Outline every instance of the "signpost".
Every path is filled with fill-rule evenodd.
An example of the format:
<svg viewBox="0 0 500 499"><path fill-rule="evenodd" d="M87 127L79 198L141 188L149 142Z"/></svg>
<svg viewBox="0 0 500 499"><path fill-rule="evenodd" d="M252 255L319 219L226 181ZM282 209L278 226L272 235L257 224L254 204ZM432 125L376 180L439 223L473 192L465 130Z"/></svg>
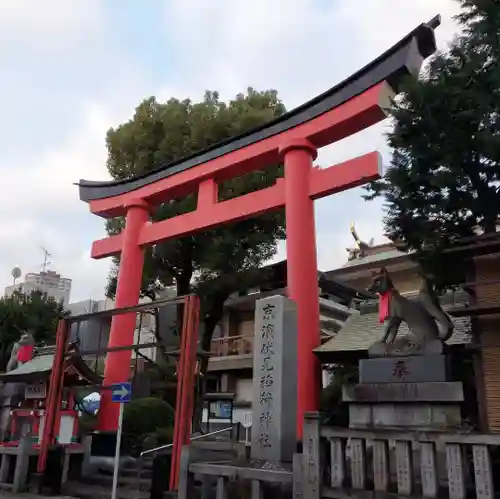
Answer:
<svg viewBox="0 0 500 499"><path fill-rule="evenodd" d="M248 446L250 445L249 432L249 431L252 426L252 412L245 412L243 420L242 425L245 429L245 445Z"/></svg>
<svg viewBox="0 0 500 499"><path fill-rule="evenodd" d="M119 417L117 433L113 479L112 492L111 499L116 499L118 480L119 465L122 431L124 404L130 402L131 398L131 383L127 382L112 385L112 402L120 404L119 411Z"/></svg>

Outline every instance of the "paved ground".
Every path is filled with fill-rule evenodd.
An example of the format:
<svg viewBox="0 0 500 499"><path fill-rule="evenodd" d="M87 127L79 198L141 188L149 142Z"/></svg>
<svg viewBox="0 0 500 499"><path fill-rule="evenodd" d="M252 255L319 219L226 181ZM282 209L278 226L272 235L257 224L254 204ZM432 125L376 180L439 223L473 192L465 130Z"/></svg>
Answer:
<svg viewBox="0 0 500 499"><path fill-rule="evenodd" d="M0 490L0 499L39 499L43 497L43 499L75 499L67 496L61 496L53 497L43 496L31 494L15 494L6 491Z"/></svg>

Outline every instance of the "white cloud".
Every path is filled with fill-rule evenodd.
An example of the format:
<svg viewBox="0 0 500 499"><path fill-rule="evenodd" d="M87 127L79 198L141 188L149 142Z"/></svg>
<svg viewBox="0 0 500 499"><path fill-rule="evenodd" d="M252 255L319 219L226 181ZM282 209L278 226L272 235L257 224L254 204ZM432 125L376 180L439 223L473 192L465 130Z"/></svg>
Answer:
<svg viewBox="0 0 500 499"><path fill-rule="evenodd" d="M106 168L106 155L105 138L108 128L126 120L140 96L131 90L129 95L121 95L118 101L108 101L108 107L95 102L82 102L79 111L75 109L75 113L80 115L79 126L70 133L67 139L57 147L43 152L29 163L21 165L17 162L2 164L0 156L0 169L9 172L0 184L0 258L0 282L6 285L13 265L20 265L24 272L38 271L42 262L41 246L46 247L52 254L52 268L66 277L73 279L72 301L91 297L102 298L110 263L109 259L97 261L90 258L90 246L94 240L105 237L104 220L89 213L88 205L79 200L78 187L74 184L82 178L89 179L105 180L110 178Z"/></svg>
<svg viewBox="0 0 500 499"><path fill-rule="evenodd" d="M42 262L41 246L47 247L52 254L52 268L73 279L76 289L75 297L98 292L100 296L110 262L94 262L89 258L92 239L103 233L103 222L89 214L86 205L78 200L78 188L72 184L81 177L106 178L105 162L106 156L103 138L111 120L104 110L96 106L89 106L82 124L60 148L42 154L31 164L0 165L3 171L8 171L0 185L0 196L2 200L0 211L0 274L3 285L8 284L11 266L20 265L24 273L38 270Z"/></svg>
<svg viewBox="0 0 500 499"><path fill-rule="evenodd" d="M98 0L88 0L84 2L77 0L22 0L8 1L0 1L0 47L16 42L37 50L49 48L68 50L68 45L91 39L104 30L104 12L102 8L102 2Z"/></svg>
<svg viewBox="0 0 500 499"><path fill-rule="evenodd" d="M250 10L247 2L228 0L206 2L202 0L175 0L166 2L166 29L170 38L183 47L183 59L193 75L188 83L183 75L188 89L213 86L230 95L250 84L279 88L288 106L294 106L332 86L370 61L422 22L426 22L439 12L443 15L443 24L436 33L441 46L450 38L455 29L450 18L457 8L455 0L428 0L410 3L396 0L343 0L335 2L321 2L313 0L255 0Z"/></svg>
<svg viewBox="0 0 500 499"><path fill-rule="evenodd" d="M90 243L104 234L102 220L89 214L87 206L80 202L74 182L81 178L101 180L106 178L104 136L108 128L125 120L143 96L155 94L144 74L160 79L158 67L137 67L130 63L126 53L113 52L105 36L110 27L101 1L53 0L18 0L14 2L0 2L0 56L16 44L53 58L62 50L72 49L74 59L89 65L88 72L97 71L102 85L74 100L70 129L59 129L63 138L57 145L37 151L21 150L18 157L0 155L0 169L9 173L0 184L0 284L10 284L10 269L15 264L21 265L24 272L37 270L43 260L38 245L45 245L53 254L53 268L74 280L73 300L102 296L109 261L94 261L89 258ZM176 53L175 68L157 85L159 98L171 95L200 99L206 88L219 90L223 98L229 98L250 85L260 88L277 88L290 109L332 86L370 61L420 23L439 13L443 14L443 26L436 32L441 46L450 38L455 28L449 19L457 8L454 0L423 0L411 3L394 0L341 0L334 2L319 0L255 0L251 5L241 0L171 0L165 3L165 66ZM316 205L319 267L323 269L331 268L345 261L345 247L351 244L348 225L356 220L362 238L381 237L381 212L377 205L366 205L357 190L318 201ZM374 149L384 149L383 126L379 125L322 150L317 162L327 166ZM20 83L42 102L51 93L24 78ZM101 74L107 61L111 61L106 74ZM91 60L95 53L101 58L98 64ZM162 45L149 34L151 44ZM24 131L18 130L20 142Z"/></svg>
<svg viewBox="0 0 500 499"><path fill-rule="evenodd" d="M77 188L73 185L81 176L106 179L107 173L105 166L106 154L104 140L105 134L110 122L110 118L104 109L96 105L90 105L86 111L82 110L83 122L81 126L75 130L65 142L55 149L47 151L36 157L31 164L19 165L17 161L12 159L10 164L0 164L1 168L10 173L0 184L0 193L2 197L2 207L0 213L14 206L23 213L28 214L33 213L42 206L73 211L81 203L77 204Z"/></svg>
<svg viewBox="0 0 500 499"><path fill-rule="evenodd" d="M80 201L75 183L80 179L107 179L105 137L108 128L127 119L142 96L147 85L140 70L130 61L127 53L119 52L109 42L104 5L100 0L48 0L43 2L20 0L16 2L0 2L0 56L9 61L7 76L13 83L3 94L7 104L17 111L15 118L26 116L23 124L29 132L33 132L33 123L30 119L33 107L40 114L35 117L51 132L43 136L60 138L56 143L32 146L22 127L8 130L18 146L13 154L0 153L0 200L0 285L10 284L10 271L14 264L20 265L24 273L38 271L44 258L39 246L45 246L52 254L52 268L73 280L72 300L103 296L110 260L95 261L90 258L91 241L104 236L104 221L90 214L87 205ZM20 76L35 72L50 61L51 71L60 70L50 78L43 74L45 85L40 86L35 79ZM77 92L71 85L73 74L68 74L68 64L76 64L81 75L76 76L79 83L88 76L88 91L84 83ZM18 86L23 87L22 98L17 97ZM101 82L96 91L96 78Z"/></svg>
<svg viewBox="0 0 500 499"><path fill-rule="evenodd" d="M0 167L2 179L0 183L0 284L10 284L10 271L15 264L19 265L25 273L39 270L43 258L39 246L44 245L53 253L54 267L76 281L85 294L103 280L106 273L102 264L85 265L81 258L82 248L77 246L83 239L79 233L80 222L87 216L85 206L78 202L77 189L71 184L79 178L72 175L79 170L84 177L95 169L95 165L103 166L103 139L106 128L101 125L106 121L98 106L91 107L87 115L75 103L73 120L78 123L78 115L84 115L82 125L71 131L68 141L62 140L54 150L44 150L32 146L25 132L34 126L31 118L33 103L43 103L51 89L40 86L35 78L26 78L26 74L40 63L52 63L64 52L71 52L73 59L81 56L81 46L87 47L102 35L104 26L104 13L101 2L94 0L83 2L75 0L19 0L15 2L0 2L0 57L4 64L3 80L13 84L3 88L4 109L16 102L17 118L24 113L23 128L10 129L9 140L16 139L15 154L0 153ZM57 129L57 121L51 121L50 112L44 120L47 127ZM56 82L65 79L64 69L55 77ZM9 114L4 115L3 127L8 127ZM51 101L50 106L54 108L59 104ZM62 137L67 130L58 130ZM92 221L83 226L92 228ZM85 246L88 254L90 239Z"/></svg>

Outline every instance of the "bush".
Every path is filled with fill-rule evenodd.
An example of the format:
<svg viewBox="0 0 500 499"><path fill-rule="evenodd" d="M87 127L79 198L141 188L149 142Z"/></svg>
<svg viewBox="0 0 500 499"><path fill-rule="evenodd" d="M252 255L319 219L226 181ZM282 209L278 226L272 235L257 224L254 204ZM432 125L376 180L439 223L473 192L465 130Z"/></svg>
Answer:
<svg viewBox="0 0 500 499"><path fill-rule="evenodd" d="M97 429L97 417L89 414L83 413L78 420L79 436L83 437L89 435Z"/></svg>
<svg viewBox="0 0 500 499"><path fill-rule="evenodd" d="M170 443L174 418L174 410L169 404L160 399L149 397L134 400L125 405L123 421L123 450L133 455L140 452L146 439L150 440L152 435L159 443L159 445L163 445L163 440L168 440L164 443Z"/></svg>
<svg viewBox="0 0 500 499"><path fill-rule="evenodd" d="M164 445L169 444L173 442L173 425L172 427L164 428L160 428L156 431L154 435L157 440L157 445Z"/></svg>
<svg viewBox="0 0 500 499"><path fill-rule="evenodd" d="M348 427L349 423L348 405L342 402L342 387L347 384L357 383L357 366L345 365L337 365L332 368L333 379L330 384L322 390L320 401L320 409L323 416L323 423L336 426Z"/></svg>

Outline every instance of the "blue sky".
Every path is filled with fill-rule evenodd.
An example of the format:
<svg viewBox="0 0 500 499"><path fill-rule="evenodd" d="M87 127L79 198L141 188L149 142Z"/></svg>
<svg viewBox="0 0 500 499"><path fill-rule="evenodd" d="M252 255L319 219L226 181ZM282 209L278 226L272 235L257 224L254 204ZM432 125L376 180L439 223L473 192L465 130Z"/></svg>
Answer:
<svg viewBox="0 0 500 499"><path fill-rule="evenodd" d="M142 98L154 95L163 100L173 96L200 99L205 89L218 90L226 100L248 87L277 89L289 109L329 88L370 61L420 23L440 12L444 21L437 33L439 45L444 48L457 29L449 17L458 11L454 0L420 0L414 3L397 0L257 0L250 2L239 0L85 0L20 0L0 3L0 96L2 115L0 122L0 195L0 285L11 284L10 269L19 264L24 273L39 270L43 258L41 244L52 252L52 268L73 279L72 300L102 297L109 261L92 261L89 257L90 243L104 234L102 220L89 214L87 206L79 201L75 182L81 178L98 180L107 178L105 140L106 129L126 121ZM351 244L348 226L354 220L363 238L382 241L380 204L364 203L359 189L316 202L316 217L319 267L325 270L341 265L346 257L345 248ZM383 134L384 125L379 125L321 151L317 163L324 167L377 148L387 156Z"/></svg>

